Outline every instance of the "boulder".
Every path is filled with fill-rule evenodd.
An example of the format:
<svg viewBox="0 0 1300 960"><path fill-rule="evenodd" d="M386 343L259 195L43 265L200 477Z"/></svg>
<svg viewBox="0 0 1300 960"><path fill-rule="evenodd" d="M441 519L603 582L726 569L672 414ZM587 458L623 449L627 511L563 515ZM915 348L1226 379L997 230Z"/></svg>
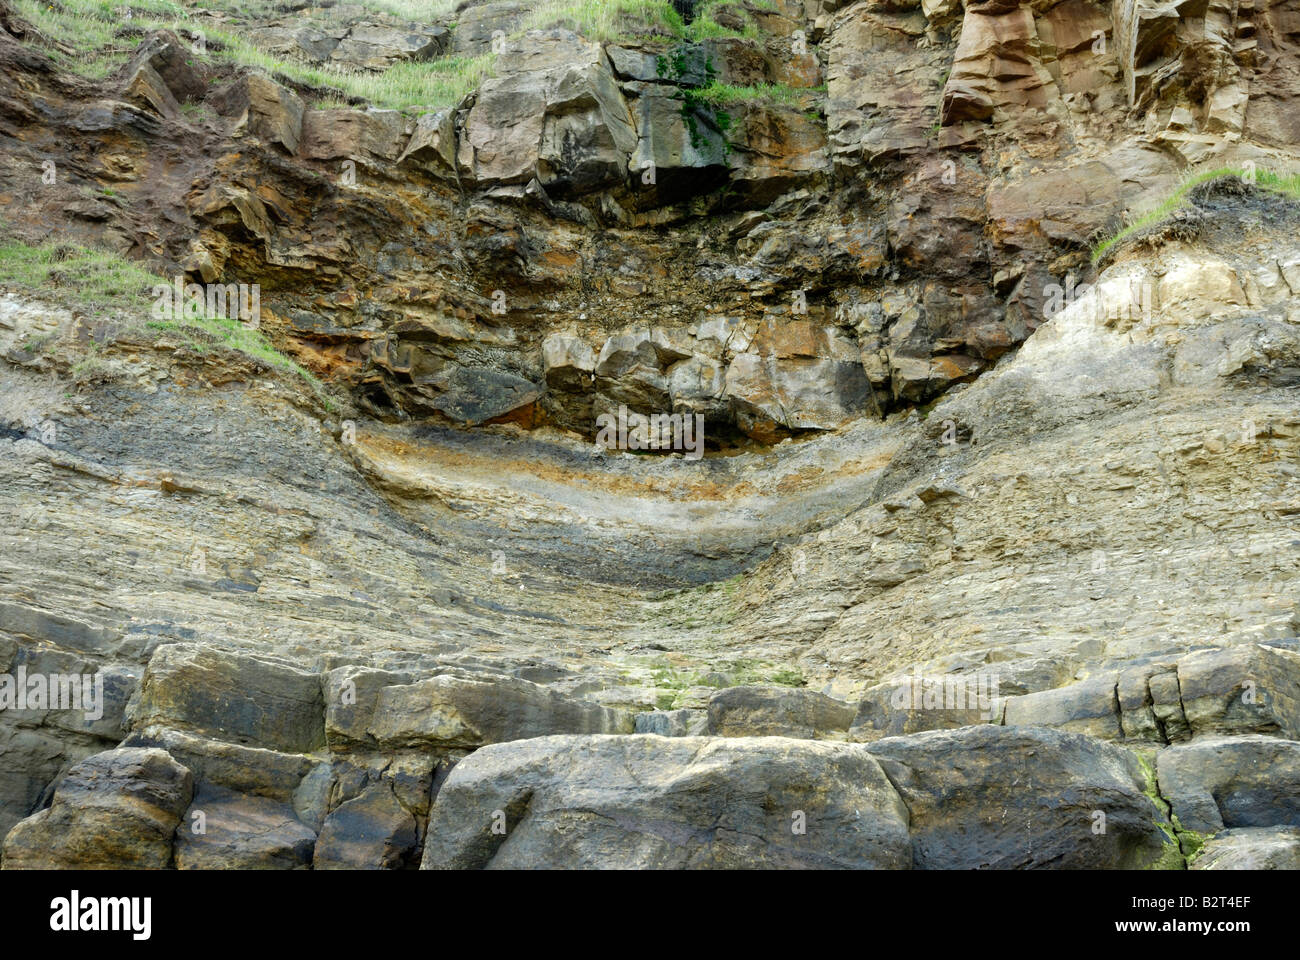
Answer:
<svg viewBox="0 0 1300 960"><path fill-rule="evenodd" d="M1144 774L1134 754L1090 737L1043 728L981 725L879 740L865 747L877 758L909 808L914 867L926 869L1140 869L1158 863L1166 854L1168 825L1160 808L1146 795Z"/></svg>
<svg viewBox="0 0 1300 960"><path fill-rule="evenodd" d="M406 30L376 23L359 23L352 26L346 36L342 37L328 54L328 59L336 64L356 70L383 70L400 61L421 61L431 59L443 53L449 44L450 30L438 25L423 25Z"/></svg>
<svg viewBox="0 0 1300 960"><path fill-rule="evenodd" d="M406 120L399 112L390 110L335 110L309 110L304 113L299 155L305 159L326 160L342 158L375 158L391 162L410 149L411 136Z"/></svg>
<svg viewBox="0 0 1300 960"><path fill-rule="evenodd" d="M0 840L17 823L37 809L60 773L70 765L96 752L100 748L84 747L69 743L57 731L21 728L6 722L0 722Z"/></svg>
<svg viewBox="0 0 1300 960"><path fill-rule="evenodd" d="M1124 739L1116 690L1118 677L1114 674L1102 674L1084 681L1058 688L1010 698L1006 701L1003 723L1008 726L1044 726L1109 740Z"/></svg>
<svg viewBox="0 0 1300 960"><path fill-rule="evenodd" d="M162 88L158 92L174 104L202 100L208 85L194 65L195 58L189 44L168 29L149 34L139 45L126 65L119 71L118 76L124 78L127 88L139 76L155 77Z"/></svg>
<svg viewBox="0 0 1300 960"><path fill-rule="evenodd" d="M1199 651L1181 658L1177 665L1179 700L1192 735L1264 733L1300 740L1300 652L1259 644L1247 644L1222 650Z"/></svg>
<svg viewBox="0 0 1300 960"><path fill-rule="evenodd" d="M291 155L297 153L301 138L305 105L297 95L261 74L251 73L219 91L213 92L211 102L220 115L235 119L235 130L244 129L268 143L277 144Z"/></svg>
<svg viewBox="0 0 1300 960"><path fill-rule="evenodd" d="M3 869L161 869L171 866L173 837L194 793L191 773L160 749L124 748L94 755L73 766L54 792L52 805L16 825L4 839Z"/></svg>
<svg viewBox="0 0 1300 960"><path fill-rule="evenodd" d="M122 91L122 99L137 106L150 109L164 118L175 119L179 116L179 106L175 98L157 72L146 61L137 65L124 84Z"/></svg>
<svg viewBox="0 0 1300 960"><path fill-rule="evenodd" d="M457 765L441 789L431 813L422 869L519 868L577 869L904 868L910 864L906 809L876 763L861 746L779 738L568 737L549 737L485 747Z"/></svg>
<svg viewBox="0 0 1300 960"><path fill-rule="evenodd" d="M545 189L561 197L581 194L625 180L628 156L637 144L631 116L598 44L590 44L567 30L531 31L498 62L498 75L481 83L464 122L463 136L458 146L462 178L482 188L512 184L525 184L536 178Z"/></svg>
<svg viewBox="0 0 1300 960"><path fill-rule="evenodd" d="M751 103L730 108L731 125L727 134L735 144L730 157L731 164L730 183L736 194L755 206L772 202L780 196L830 171L825 128L820 118L815 119L796 107Z"/></svg>
<svg viewBox="0 0 1300 960"><path fill-rule="evenodd" d="M172 729L149 726L135 731L123 741L122 746L163 749L192 772L197 788L209 784L243 794L250 794L287 803L293 800L303 780L318 762L305 755L284 753L211 739Z"/></svg>
<svg viewBox="0 0 1300 960"><path fill-rule="evenodd" d="M851 726L850 739L861 742L892 736L1000 721L1001 702L997 698L997 685L986 673L973 675L959 674L932 676L902 676L864 690Z"/></svg>
<svg viewBox="0 0 1300 960"><path fill-rule="evenodd" d="M730 400L740 428L755 439L772 438L781 430L829 430L863 414L869 407L870 387L860 359L835 356L785 356L775 353L746 352L737 355L727 369L725 380L725 394Z"/></svg>
<svg viewBox="0 0 1300 960"><path fill-rule="evenodd" d="M427 380L438 391L429 404L453 421L468 426L475 426L502 418L524 414L542 396L543 390L538 384L509 372L489 367L469 367L451 364L445 372Z"/></svg>
<svg viewBox="0 0 1300 960"><path fill-rule="evenodd" d="M723 182L728 177L727 138L717 108L702 104L684 107L679 95L646 91L631 104L637 138L628 169L633 176L633 185L638 194L640 206L664 205L706 192Z"/></svg>
<svg viewBox="0 0 1300 960"><path fill-rule="evenodd" d="M1157 774L1160 790L1182 829L1211 834L1223 828L1300 826L1300 742L1255 735L1235 737L1209 736L1162 750L1157 757Z"/></svg>
<svg viewBox="0 0 1300 960"><path fill-rule="evenodd" d="M555 333L546 337L542 345L542 354L547 384L552 388L570 391L580 392L592 385L596 359L595 353L589 345L577 336Z"/></svg>
<svg viewBox="0 0 1300 960"><path fill-rule="evenodd" d="M369 785L360 795L341 804L329 814L325 821L315 848L314 869L397 869L414 865L418 859L418 825L413 815L399 802L390 785L384 782L376 782Z"/></svg>
<svg viewBox="0 0 1300 960"><path fill-rule="evenodd" d="M415 128L398 160L399 164L410 162L438 175L451 175L455 173L456 157L455 110L444 110L421 115L416 121Z"/></svg>

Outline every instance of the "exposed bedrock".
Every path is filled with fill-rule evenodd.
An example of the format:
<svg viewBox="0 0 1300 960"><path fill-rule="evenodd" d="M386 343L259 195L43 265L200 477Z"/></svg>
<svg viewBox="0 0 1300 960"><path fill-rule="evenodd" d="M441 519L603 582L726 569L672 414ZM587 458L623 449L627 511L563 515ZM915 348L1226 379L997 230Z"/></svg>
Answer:
<svg viewBox="0 0 1300 960"><path fill-rule="evenodd" d="M260 285L260 351L100 315L73 297L79 276L0 286L0 867L212 869L675 868L1287 868L1300 857L1300 213L1294 200L1241 172L1293 169L1300 67L1297 3L804 2L723 5L736 34L692 42L653 32L596 41L560 24L527 31L523 3L477 3L429 24L314 10L253 22L275 55L374 71L502 50L478 88L450 107L405 112L337 102L309 85L188 53L188 38L154 30L102 81L73 76L0 0L0 196L5 241L99 244L175 282ZM608 449L600 416L702 416L702 450ZM1092 262L1090 246L1194 172L1233 167ZM706 100L713 83L779 92Z"/></svg>

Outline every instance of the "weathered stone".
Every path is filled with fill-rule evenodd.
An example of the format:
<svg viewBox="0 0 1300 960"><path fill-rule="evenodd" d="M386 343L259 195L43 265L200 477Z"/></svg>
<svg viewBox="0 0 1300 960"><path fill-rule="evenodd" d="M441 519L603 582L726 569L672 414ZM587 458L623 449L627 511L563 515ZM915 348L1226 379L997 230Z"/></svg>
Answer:
<svg viewBox="0 0 1300 960"><path fill-rule="evenodd" d="M474 426L519 413L531 407L542 395L542 390L537 384L511 373L490 368L475 368L454 366L447 372L429 381L441 391L429 404L453 421L468 426Z"/></svg>
<svg viewBox="0 0 1300 960"><path fill-rule="evenodd" d="M159 869L171 866L173 834L191 800L193 784L190 772L159 749L126 749L97 754L72 767L55 791L51 806L16 825L4 839L3 869Z"/></svg>
<svg viewBox="0 0 1300 960"><path fill-rule="evenodd" d="M487 744L558 734L631 733L635 724L631 714L583 700L569 698L539 685L515 678L481 679L449 675L410 684L382 688L369 731L377 742L386 747L430 747L475 749Z"/></svg>
<svg viewBox="0 0 1300 960"><path fill-rule="evenodd" d="M420 116L408 142L397 163L414 162L433 172L441 174L454 174L456 162L455 111L445 110Z"/></svg>
<svg viewBox="0 0 1300 960"><path fill-rule="evenodd" d="M297 153L301 137L305 105L297 95L261 74L250 73L225 89L213 93L212 101L219 114L236 119L236 129L246 128L254 135L269 143L277 144L290 154Z"/></svg>
<svg viewBox="0 0 1300 960"><path fill-rule="evenodd" d="M6 722L0 724L0 839L17 823L35 811L62 770L71 764L95 752L95 748L70 745L53 731L22 729Z"/></svg>
<svg viewBox="0 0 1300 960"><path fill-rule="evenodd" d="M1269 828L1241 828L1225 831L1206 841L1199 855L1191 864L1191 870L1300 870L1300 827L1273 827Z"/></svg>
<svg viewBox="0 0 1300 960"><path fill-rule="evenodd" d="M147 67L146 76L151 75L161 82L163 89L158 92L177 104L201 99L206 90L206 84L199 72L195 69L193 53L189 45L172 31L164 30L152 33L143 40L119 75L125 78L128 85Z"/></svg>
<svg viewBox="0 0 1300 960"><path fill-rule="evenodd" d="M656 710L639 713L635 715L635 732L639 734L651 734L674 737L703 735L707 733L708 719L707 710L683 708L674 710Z"/></svg>
<svg viewBox="0 0 1300 960"><path fill-rule="evenodd" d="M1156 768L1161 793L1169 803L1183 830L1213 833L1225 827L1300 826L1300 743L1256 735L1236 737L1204 736L1191 743L1169 747L1158 754Z"/></svg>
<svg viewBox="0 0 1300 960"><path fill-rule="evenodd" d="M552 334L543 341L542 351L547 383L553 388L568 390L583 390L591 385L595 367L596 357L591 347L578 337L564 334Z"/></svg>
<svg viewBox="0 0 1300 960"><path fill-rule="evenodd" d="M122 95L125 100L150 109L167 119L175 119L179 114L179 106L175 98L162 79L146 61L137 66L124 85Z"/></svg>
<svg viewBox="0 0 1300 960"><path fill-rule="evenodd" d="M399 869L415 865L419 855L416 819L399 803L388 783L380 782L369 785L361 795L342 804L331 812L325 821L315 847L314 869Z"/></svg>
<svg viewBox="0 0 1300 960"><path fill-rule="evenodd" d="M598 737L546 737L487 747L458 764L440 791L432 811L422 867L426 869L542 867L550 868L673 869L780 867L900 868L908 866L907 812L877 764L860 746L774 738Z"/></svg>
<svg viewBox="0 0 1300 960"><path fill-rule="evenodd" d="M914 867L930 869L1015 868L1142 868L1158 862L1165 851L1165 836L1157 825L1162 816L1145 793L1141 768L1133 754L1089 737L1046 729L984 725L879 740L866 747L877 758L909 807ZM1106 833L1094 833L1095 811L1106 814Z"/></svg>
<svg viewBox="0 0 1300 960"><path fill-rule="evenodd" d="M355 69L382 70L399 61L421 61L431 59L444 52L448 44L449 32L446 28L434 25L421 27L417 30L404 31L377 24L356 24L333 48L328 56L330 60Z"/></svg>
<svg viewBox="0 0 1300 960"><path fill-rule="evenodd" d="M160 647L151 660L142 685L137 718L138 724L181 727L240 744L292 753L309 752L323 745L325 708L319 676L262 659L227 653L186 644L172 644Z"/></svg>
<svg viewBox="0 0 1300 960"><path fill-rule="evenodd" d="M346 157L355 158L373 157L390 161L398 159L404 148L409 154L416 134L408 137L407 121L399 112L386 110L363 111L355 110L307 110L303 117L300 153L306 159L326 160Z"/></svg>
<svg viewBox="0 0 1300 960"><path fill-rule="evenodd" d="M1102 674L1087 680L1059 688L1010 698L1006 701L1003 723L1008 726L1044 726L1105 739L1124 739L1116 693L1117 677L1112 674Z"/></svg>
<svg viewBox="0 0 1300 960"><path fill-rule="evenodd" d="M175 864L178 869L290 870L310 868L317 835L295 817L293 809L288 805L256 796L243 796L218 787L199 788L176 833Z"/></svg>
<svg viewBox="0 0 1300 960"><path fill-rule="evenodd" d="M761 687L745 686L720 690L709 699L707 733L716 736L736 737L773 736L807 739L844 739L856 713L853 705L810 690L776 686Z"/></svg>
<svg viewBox="0 0 1300 960"><path fill-rule="evenodd" d="M1179 701L1193 736L1217 734L1270 733L1289 738L1300 738L1300 654L1294 651L1260 645L1248 645L1224 650L1194 652L1177 661Z"/></svg>
<svg viewBox="0 0 1300 960"><path fill-rule="evenodd" d="M241 794L260 796L287 803L293 799L303 780L316 764L313 760L303 754L290 754L195 736L178 730L155 727L146 727L132 733L122 743L123 747L161 748L192 772L197 788L209 784Z"/></svg>
<svg viewBox="0 0 1300 960"><path fill-rule="evenodd" d="M996 722L1001 718L1002 703L996 700L997 690L987 674L969 675L918 676L900 677L869 688L864 692L852 722L850 738L860 742L936 729L946 729L981 723Z"/></svg>
<svg viewBox="0 0 1300 960"><path fill-rule="evenodd" d="M459 154L462 176L482 186L526 183L535 177L547 188L560 195L577 194L623 180L635 139L631 117L598 46L589 44L566 30L529 33L502 63L509 71L482 83L466 119Z"/></svg>

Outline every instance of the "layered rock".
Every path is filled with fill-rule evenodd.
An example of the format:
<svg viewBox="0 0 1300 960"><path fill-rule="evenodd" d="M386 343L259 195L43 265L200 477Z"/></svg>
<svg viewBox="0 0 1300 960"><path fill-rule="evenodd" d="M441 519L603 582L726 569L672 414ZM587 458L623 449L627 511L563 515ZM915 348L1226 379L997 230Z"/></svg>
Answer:
<svg viewBox="0 0 1300 960"><path fill-rule="evenodd" d="M122 69L94 84L62 73L0 14L0 133L12 149L0 183L15 235L98 242L145 259L169 280L261 283L261 332L327 383L316 388L276 356L67 305L72 277L0 294L0 673L101 677L103 710L0 709L0 830L6 867L350 868L479 867L1229 868L1291 864L1300 671L1294 594L1300 269L1294 204L1235 178L1195 191L1177 214L1089 263L1086 245L1174 184L1188 162L1285 165L1296 76L1293 0L1266 5L819 3L720 12L759 33L690 42L661 32L600 42L563 28L524 31L530 11L512 1L467 6L454 27L343 12L262 24L276 49L365 69L504 46L488 80L458 103L420 112L326 105L311 86L190 56L176 34L150 34ZM704 418L711 456L649 456L592 446L597 417L620 409ZM710 82L779 89L720 94Z"/></svg>

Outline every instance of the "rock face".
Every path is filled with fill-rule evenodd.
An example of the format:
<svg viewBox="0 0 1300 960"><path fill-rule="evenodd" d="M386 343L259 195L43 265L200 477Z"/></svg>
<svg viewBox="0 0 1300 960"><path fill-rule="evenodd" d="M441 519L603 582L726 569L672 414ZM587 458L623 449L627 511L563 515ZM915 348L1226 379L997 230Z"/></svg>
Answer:
<svg viewBox="0 0 1300 960"><path fill-rule="evenodd" d="M0 0L0 601L0 868L221 869L610 868L1223 869L1294 867L1300 770L1300 414L1300 210L1294 197L1300 56L1298 0L1253 5L919 0L688 4L600 9L476 1L402 20L387 3L193 15L179 32L38 31ZM160 289L202 285L204 316L159 318ZM258 296L249 317L219 317L211 295L245 286ZM204 54L202 32L256 39L259 67L238 43ZM105 76L70 74L71 51Z"/></svg>

